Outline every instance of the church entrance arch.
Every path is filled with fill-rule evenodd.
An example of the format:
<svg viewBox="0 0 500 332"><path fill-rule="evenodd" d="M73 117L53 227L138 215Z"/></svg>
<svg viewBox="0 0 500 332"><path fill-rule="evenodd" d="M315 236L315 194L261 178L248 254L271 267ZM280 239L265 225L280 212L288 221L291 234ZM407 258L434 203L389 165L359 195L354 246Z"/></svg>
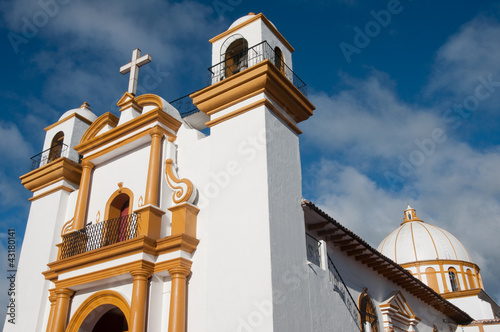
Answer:
<svg viewBox="0 0 500 332"><path fill-rule="evenodd" d="M96 332L121 332L128 331L130 312L130 307L126 299L121 295L115 291L105 290L96 293L92 295L83 302L72 317L65 332L77 332L81 331Z"/></svg>

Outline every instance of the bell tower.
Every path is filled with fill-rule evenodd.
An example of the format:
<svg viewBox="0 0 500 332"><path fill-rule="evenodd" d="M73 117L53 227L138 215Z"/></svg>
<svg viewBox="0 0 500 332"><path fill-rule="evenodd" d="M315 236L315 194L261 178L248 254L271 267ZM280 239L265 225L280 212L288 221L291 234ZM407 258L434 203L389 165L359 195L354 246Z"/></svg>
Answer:
<svg viewBox="0 0 500 332"><path fill-rule="evenodd" d="M252 327L250 314L266 307L264 318L258 325L258 331L295 331L308 329L300 315L291 318L285 312L295 312L294 306L307 299L305 281L299 280L294 290L282 283L293 267L305 266L305 233L303 215L301 208L301 173L299 149L299 123L312 116L314 107L306 97L304 84L292 70L292 47L264 15L251 13L234 22L228 30L211 39L212 49L211 85L190 95L195 105L210 118L206 124L210 129L210 153L207 165L213 180L200 187L200 213L210 215L210 226L200 225L207 232L200 237L207 240L202 245L207 251L207 287L206 319L209 326L217 326L220 331L245 331ZM280 297L278 293L287 289L287 297ZM189 283L196 289L195 278Z"/></svg>

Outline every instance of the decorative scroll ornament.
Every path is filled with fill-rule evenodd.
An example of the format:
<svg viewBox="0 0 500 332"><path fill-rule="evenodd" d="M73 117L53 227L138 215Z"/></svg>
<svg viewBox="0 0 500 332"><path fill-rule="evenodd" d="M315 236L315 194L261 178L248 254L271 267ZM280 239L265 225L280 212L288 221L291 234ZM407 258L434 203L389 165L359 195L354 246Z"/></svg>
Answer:
<svg viewBox="0 0 500 332"><path fill-rule="evenodd" d="M65 223L62 228L61 235L61 236L66 234L72 231L73 229L73 219L75 218L72 218L72 219Z"/></svg>
<svg viewBox="0 0 500 332"><path fill-rule="evenodd" d="M185 202L189 203L194 204L197 195L197 191L190 180L185 178L179 179L173 160L169 158L166 161L165 170L167 182L169 186L174 192L172 196L174 203L179 204Z"/></svg>

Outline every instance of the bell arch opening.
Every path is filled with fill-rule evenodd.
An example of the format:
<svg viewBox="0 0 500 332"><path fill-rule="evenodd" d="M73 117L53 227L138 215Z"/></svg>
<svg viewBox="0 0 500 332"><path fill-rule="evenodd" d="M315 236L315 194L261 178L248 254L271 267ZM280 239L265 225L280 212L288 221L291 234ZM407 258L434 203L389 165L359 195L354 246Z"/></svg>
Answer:
<svg viewBox="0 0 500 332"><path fill-rule="evenodd" d="M285 63L283 54L280 48L279 47L275 47L274 52L274 63L275 65L279 71L285 74Z"/></svg>
<svg viewBox="0 0 500 332"><path fill-rule="evenodd" d="M229 46L226 51L224 55L225 67L225 76L226 78L238 73L248 68L248 43L245 38L240 38L233 41Z"/></svg>
<svg viewBox="0 0 500 332"><path fill-rule="evenodd" d="M61 156L64 138L64 132L60 131L52 138L51 145L49 154L48 158L48 162L50 162L60 157Z"/></svg>

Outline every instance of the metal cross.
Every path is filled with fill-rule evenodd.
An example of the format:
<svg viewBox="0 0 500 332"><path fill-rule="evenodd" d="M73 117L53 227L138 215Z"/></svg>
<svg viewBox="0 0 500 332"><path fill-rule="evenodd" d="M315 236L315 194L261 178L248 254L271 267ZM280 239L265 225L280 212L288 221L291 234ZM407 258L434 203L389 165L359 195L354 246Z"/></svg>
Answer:
<svg viewBox="0 0 500 332"><path fill-rule="evenodd" d="M137 86L139 71L139 67L148 63L151 62L152 58L150 54L147 54L141 57L141 52L139 48L133 50L131 62L125 65L120 68L120 73L123 74L130 73L129 83L128 88L128 92L135 95L137 91Z"/></svg>

